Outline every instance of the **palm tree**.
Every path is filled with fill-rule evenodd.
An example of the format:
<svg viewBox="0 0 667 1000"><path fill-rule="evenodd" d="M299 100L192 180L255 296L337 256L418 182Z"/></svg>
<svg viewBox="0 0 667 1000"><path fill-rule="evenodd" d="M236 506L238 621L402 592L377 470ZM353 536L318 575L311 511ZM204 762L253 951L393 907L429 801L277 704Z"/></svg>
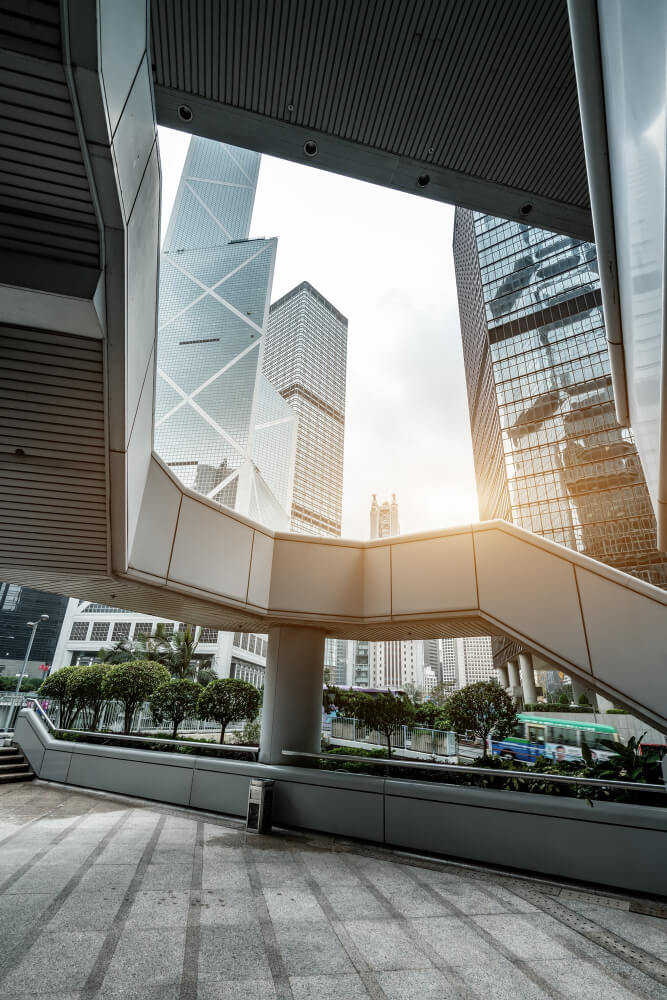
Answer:
<svg viewBox="0 0 667 1000"><path fill-rule="evenodd" d="M179 679L193 678L204 685L216 676L210 669L210 659L195 659L195 653L201 637L201 629L185 625L183 631L177 631L171 637L167 632L166 623L158 623L154 634L138 633L133 640L128 639L118 640L110 649L100 649L97 658L99 662L114 664L137 660L146 660L158 662L165 666L173 677Z"/></svg>

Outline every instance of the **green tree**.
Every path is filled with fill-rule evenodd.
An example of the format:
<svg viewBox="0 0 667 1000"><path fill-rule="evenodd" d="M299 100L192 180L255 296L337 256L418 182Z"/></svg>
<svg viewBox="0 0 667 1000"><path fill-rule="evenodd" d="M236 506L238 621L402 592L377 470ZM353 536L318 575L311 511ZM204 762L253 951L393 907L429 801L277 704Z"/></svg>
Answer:
<svg viewBox="0 0 667 1000"><path fill-rule="evenodd" d="M443 708L453 692L454 687L453 682L444 682L437 685L430 693L427 702L439 708Z"/></svg>
<svg viewBox="0 0 667 1000"><path fill-rule="evenodd" d="M135 713L140 704L149 699L157 688L170 680L169 671L162 665L152 660L135 660L111 666L103 681L103 691L106 699L121 701L124 712L124 733L130 733Z"/></svg>
<svg viewBox="0 0 667 1000"><path fill-rule="evenodd" d="M403 686L405 693L414 705L417 706L421 705L424 701L423 691L421 689L417 688L415 684L409 682Z"/></svg>
<svg viewBox="0 0 667 1000"><path fill-rule="evenodd" d="M453 694L447 704L447 712L452 729L459 733L471 732L483 742L483 758L487 757L487 738L493 732L500 740L508 735L517 723L518 719L512 699L496 680L477 682L466 686Z"/></svg>
<svg viewBox="0 0 667 1000"><path fill-rule="evenodd" d="M253 685L235 678L226 678L213 680L200 692L198 703L198 713L200 717L218 722L221 726L220 744L224 743L225 730L230 723L246 719L251 720L257 716L260 704L260 692Z"/></svg>
<svg viewBox="0 0 667 1000"><path fill-rule="evenodd" d="M417 706L415 716L415 723L420 726L431 729L444 730L450 730L450 725L446 707L442 707L427 700L424 704Z"/></svg>
<svg viewBox="0 0 667 1000"><path fill-rule="evenodd" d="M408 697L395 695L387 693L377 695L357 694L351 699L354 714L361 723L383 734L387 742L388 756L392 757L392 742L393 732L396 726L412 724L415 716L415 707Z"/></svg>
<svg viewBox="0 0 667 1000"><path fill-rule="evenodd" d="M42 683L39 689L40 696L56 702L59 709L59 726L63 729L68 729L77 713L79 706L77 694L72 690L72 679L81 668L76 666L66 666L50 674Z"/></svg>
<svg viewBox="0 0 667 1000"><path fill-rule="evenodd" d="M169 721L172 725L172 737L176 740L178 728L185 718L196 714L201 687L194 680L183 679L173 679L162 684L153 692L150 700L151 710L155 720L159 722Z"/></svg>
<svg viewBox="0 0 667 1000"><path fill-rule="evenodd" d="M98 727L103 706L106 699L103 687L104 680L112 664L98 663L87 666L78 666L72 675L69 684L70 690L77 701L77 707L87 713L86 725L94 732Z"/></svg>
<svg viewBox="0 0 667 1000"><path fill-rule="evenodd" d="M195 653L200 641L201 629L197 627L194 630L187 624L182 631L176 631L160 659L170 672L173 677L183 679L190 677L196 677L200 668L207 668L209 661L202 662L195 659Z"/></svg>

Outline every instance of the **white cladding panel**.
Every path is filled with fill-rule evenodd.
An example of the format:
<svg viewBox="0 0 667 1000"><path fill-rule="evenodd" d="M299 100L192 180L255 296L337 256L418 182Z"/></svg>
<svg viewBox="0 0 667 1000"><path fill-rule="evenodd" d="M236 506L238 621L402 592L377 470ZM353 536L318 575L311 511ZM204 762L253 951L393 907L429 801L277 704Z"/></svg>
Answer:
<svg viewBox="0 0 667 1000"><path fill-rule="evenodd" d="M475 547L480 609L498 620L509 624L528 640L553 651L585 670L590 669L573 567L566 557L560 558L536 544L532 544L514 536L514 532L492 529L475 532Z"/></svg>
<svg viewBox="0 0 667 1000"><path fill-rule="evenodd" d="M382 617L391 615L391 559L390 544L380 546L373 546L364 550L363 561L363 613L365 617Z"/></svg>
<svg viewBox="0 0 667 1000"><path fill-rule="evenodd" d="M591 658L593 674L662 714L667 713L667 646L658 640L664 632L667 608L663 602L646 598L580 567L576 567L576 572Z"/></svg>
<svg viewBox="0 0 667 1000"><path fill-rule="evenodd" d="M150 466L146 487L143 497L139 519L131 552L130 565L137 570L166 579L177 520L181 493L173 479L152 459Z"/></svg>
<svg viewBox="0 0 667 1000"><path fill-rule="evenodd" d="M274 552L270 602L272 609L278 611L293 611L298 608L305 614L322 614L336 616L358 616L362 603L363 581L363 548L283 539L277 538L274 543Z"/></svg>
<svg viewBox="0 0 667 1000"><path fill-rule="evenodd" d="M256 529L254 536L252 551L251 565L247 599L249 604L268 609L270 595L274 542L273 538Z"/></svg>
<svg viewBox="0 0 667 1000"><path fill-rule="evenodd" d="M439 538L392 544L392 610L394 615L471 609L477 608L477 599L472 539L472 533L468 532Z"/></svg>
<svg viewBox="0 0 667 1000"><path fill-rule="evenodd" d="M230 516L190 497L183 496L169 572L169 579L241 601L246 599L250 569L253 529Z"/></svg>

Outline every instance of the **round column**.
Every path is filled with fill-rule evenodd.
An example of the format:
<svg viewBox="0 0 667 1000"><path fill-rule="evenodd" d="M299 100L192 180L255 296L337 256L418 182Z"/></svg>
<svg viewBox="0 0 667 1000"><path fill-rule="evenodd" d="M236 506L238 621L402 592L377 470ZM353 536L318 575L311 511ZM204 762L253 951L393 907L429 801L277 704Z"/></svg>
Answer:
<svg viewBox="0 0 667 1000"><path fill-rule="evenodd" d="M571 675L572 688L574 703L579 705L579 698L584 694L588 702L591 706L592 710L596 710L597 706L596 694L593 688L585 682Z"/></svg>
<svg viewBox="0 0 667 1000"><path fill-rule="evenodd" d="M499 682L501 686L506 690L509 686L509 678L508 665L504 664L496 668L500 676Z"/></svg>
<svg viewBox="0 0 667 1000"><path fill-rule="evenodd" d="M281 756L282 749L319 753L321 745L322 696L325 630L302 627L284 626L270 629L264 690L259 759L261 763L289 765L290 760Z"/></svg>
<svg viewBox="0 0 667 1000"><path fill-rule="evenodd" d="M507 664L509 681L510 694L514 697L520 696L520 679L519 668L517 660L509 660Z"/></svg>
<svg viewBox="0 0 667 1000"><path fill-rule="evenodd" d="M530 653L519 653L519 660L521 683L523 698L525 704L535 704L537 701L537 697L532 657Z"/></svg>

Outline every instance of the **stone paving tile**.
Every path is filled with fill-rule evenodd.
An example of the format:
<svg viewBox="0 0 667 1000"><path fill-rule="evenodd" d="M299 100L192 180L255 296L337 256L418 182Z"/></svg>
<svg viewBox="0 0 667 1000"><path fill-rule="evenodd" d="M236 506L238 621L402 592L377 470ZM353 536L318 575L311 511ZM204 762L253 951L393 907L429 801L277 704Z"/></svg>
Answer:
<svg viewBox="0 0 667 1000"><path fill-rule="evenodd" d="M54 932L65 930L69 931L106 930L111 926L124 897L124 889L102 889L92 893L78 887L66 900L47 926L47 930Z"/></svg>
<svg viewBox="0 0 667 1000"><path fill-rule="evenodd" d="M103 865L92 864L90 868L83 877L79 886L82 891L93 892L99 890L113 889L125 891L131 882L136 870L136 864L125 864Z"/></svg>
<svg viewBox="0 0 667 1000"><path fill-rule="evenodd" d="M261 861L256 862L256 870L263 887L268 888L286 886L305 889L306 885L301 867L291 860L282 860L269 862Z"/></svg>
<svg viewBox="0 0 667 1000"><path fill-rule="evenodd" d="M166 889L170 888L184 890L189 889L192 879L192 862L185 864L149 864L143 877L142 888L146 890L155 889Z"/></svg>
<svg viewBox="0 0 667 1000"><path fill-rule="evenodd" d="M369 994L357 973L350 975L322 976L290 976L290 983L294 1000L367 1000Z"/></svg>
<svg viewBox="0 0 667 1000"><path fill-rule="evenodd" d="M315 896L310 890L295 889L288 887L278 888L264 888L263 892L271 920L283 919L302 920L325 920L325 915Z"/></svg>
<svg viewBox="0 0 667 1000"><path fill-rule="evenodd" d="M141 890L137 892L126 921L126 927L149 928L175 927L182 928L186 925L191 892L184 890Z"/></svg>
<svg viewBox="0 0 667 1000"><path fill-rule="evenodd" d="M337 916L341 920L381 919L388 916L386 908L365 886L336 885L322 884L321 888Z"/></svg>
<svg viewBox="0 0 667 1000"><path fill-rule="evenodd" d="M134 988L135 996L143 998L145 994L145 987L167 986L180 982L185 944L185 928L161 928L159 934L153 929L140 930L133 926L127 926L121 935L101 987L109 992Z"/></svg>
<svg viewBox="0 0 667 1000"><path fill-rule="evenodd" d="M481 964L495 961L497 953L491 944L473 929L468 922L455 917L409 920L409 925L423 942L424 948L428 948L444 959L447 964L456 966L476 963Z"/></svg>
<svg viewBox="0 0 667 1000"><path fill-rule="evenodd" d="M460 993L452 988L438 970L428 971L399 971L381 972L376 975L379 983L388 1000L447 1000L460 997ZM514 998L514 1000L523 1000L523 998Z"/></svg>
<svg viewBox="0 0 667 1000"><path fill-rule="evenodd" d="M39 933L34 943L18 966L0 984L0 988L6 996L26 994L74 991L82 988L93 966L104 939L103 932L75 932Z"/></svg>
<svg viewBox="0 0 667 1000"><path fill-rule="evenodd" d="M498 955L493 963L482 965L475 964L456 968L459 975L475 996L488 1000L552 1000L553 994L547 992L537 985L518 967L511 962ZM587 1000L606 1000L591 994ZM539 966L536 971L540 971Z"/></svg>
<svg viewBox="0 0 667 1000"><path fill-rule="evenodd" d="M39 863L32 867L16 881L3 891L12 895L21 895L35 893L44 893L46 889L56 895L66 884L79 870L80 864L58 865L50 865Z"/></svg>
<svg viewBox="0 0 667 1000"><path fill-rule="evenodd" d="M259 927L254 925L243 925L239 926L202 926L200 930L199 971L200 983L210 980L221 981L231 979L269 979L271 975Z"/></svg>
<svg viewBox="0 0 667 1000"><path fill-rule="evenodd" d="M343 924L358 950L371 968L377 970L402 970L431 968L432 964L423 950L419 949L410 939L402 928L393 921L369 921L344 921Z"/></svg>
<svg viewBox="0 0 667 1000"><path fill-rule="evenodd" d="M214 925L235 925L256 923L258 919L254 899L249 892L242 890L203 890L199 893L200 905L200 922L201 926Z"/></svg>
<svg viewBox="0 0 667 1000"><path fill-rule="evenodd" d="M272 979L244 978L225 982L204 981L199 983L197 994L197 1000L274 1000L276 993L275 987ZM312 994L314 1000L317 994Z"/></svg>
<svg viewBox="0 0 667 1000"><path fill-rule="evenodd" d="M327 920L298 922L286 920L274 920L273 924L277 945L288 974L298 976L346 973L350 974L355 970Z"/></svg>
<svg viewBox="0 0 667 1000"><path fill-rule="evenodd" d="M323 888L333 883L337 886L361 887L360 879L352 867L346 864L344 854L319 853L312 851L297 851L302 862L314 878L322 884Z"/></svg>
<svg viewBox="0 0 667 1000"><path fill-rule="evenodd" d="M208 861L205 855L202 877L202 888L209 890L239 890L250 894L250 882L242 860L223 865Z"/></svg>
<svg viewBox="0 0 667 1000"><path fill-rule="evenodd" d="M546 914L525 915L505 913L501 915L497 914L473 916L473 921L518 958L528 961L537 961L551 959L573 959L573 954L561 941L559 931L560 925Z"/></svg>

